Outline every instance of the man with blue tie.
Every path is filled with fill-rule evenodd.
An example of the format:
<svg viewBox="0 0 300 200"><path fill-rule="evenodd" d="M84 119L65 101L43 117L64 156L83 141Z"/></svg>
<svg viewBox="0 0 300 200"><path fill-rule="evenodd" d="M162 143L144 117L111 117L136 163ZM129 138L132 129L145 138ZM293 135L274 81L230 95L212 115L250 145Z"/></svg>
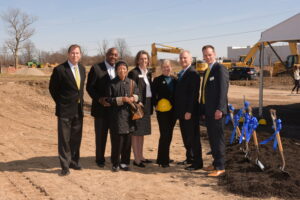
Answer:
<svg viewBox="0 0 300 200"><path fill-rule="evenodd" d="M208 176L216 177L225 174L225 142L224 135L225 117L227 113L227 107L228 103L227 96L229 84L229 74L227 68L220 64L216 62L216 55L214 47L210 45L205 45L202 49L204 59L209 66L205 73L204 79L202 85L202 90L200 109L201 114L203 119L205 119L209 141L213 158L213 163L203 169L209 172Z"/></svg>
<svg viewBox="0 0 300 200"><path fill-rule="evenodd" d="M199 104L198 100L199 96L200 81L200 77L198 73L191 64L192 64L192 57L189 51L185 50L180 53L180 65L182 66L182 70L179 74L178 81L175 91L175 115L179 120L181 133L182 135L184 146L186 150L186 160L178 163L179 165L192 164L184 169L188 170L195 170L203 168L202 152L200 139L199 118Z"/></svg>
<svg viewBox="0 0 300 200"><path fill-rule="evenodd" d="M65 176L70 173L69 168L76 170L80 170L82 169L79 163L80 153L80 147L82 135L83 115L83 104L84 84L86 75L85 74L85 68L78 63L81 58L81 50L80 46L75 44L70 46L68 50L68 61L54 68L53 72L50 79L49 90L52 97L56 105L56 115L58 118L58 149L60 162L62 170L60 175Z"/></svg>

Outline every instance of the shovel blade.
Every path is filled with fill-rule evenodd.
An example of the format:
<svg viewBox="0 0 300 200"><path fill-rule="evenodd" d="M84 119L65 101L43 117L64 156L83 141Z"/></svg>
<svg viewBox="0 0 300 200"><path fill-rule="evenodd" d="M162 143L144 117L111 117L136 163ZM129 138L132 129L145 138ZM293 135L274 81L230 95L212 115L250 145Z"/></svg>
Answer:
<svg viewBox="0 0 300 200"><path fill-rule="evenodd" d="M264 166L261 162L261 160L260 162L257 158L256 163L257 165L263 172L265 168Z"/></svg>

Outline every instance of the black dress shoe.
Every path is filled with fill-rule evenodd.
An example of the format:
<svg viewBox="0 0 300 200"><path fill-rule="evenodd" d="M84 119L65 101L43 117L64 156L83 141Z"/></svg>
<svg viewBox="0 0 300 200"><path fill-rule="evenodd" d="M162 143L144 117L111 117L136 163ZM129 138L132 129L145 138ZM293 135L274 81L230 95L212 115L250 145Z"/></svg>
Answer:
<svg viewBox="0 0 300 200"><path fill-rule="evenodd" d="M60 176L66 176L70 174L70 171L67 169L63 169L60 174Z"/></svg>
<svg viewBox="0 0 300 200"><path fill-rule="evenodd" d="M192 161L188 160L183 160L185 161L178 162L177 165L181 165L192 164Z"/></svg>
<svg viewBox="0 0 300 200"><path fill-rule="evenodd" d="M118 167L120 166L112 166L112 172L118 172L120 168Z"/></svg>
<svg viewBox="0 0 300 200"><path fill-rule="evenodd" d="M152 163L152 161L147 159L143 160L140 161L143 163Z"/></svg>
<svg viewBox="0 0 300 200"><path fill-rule="evenodd" d="M97 162L97 166L101 168L103 168L105 165L105 163L103 162Z"/></svg>
<svg viewBox="0 0 300 200"><path fill-rule="evenodd" d="M204 168L203 167L202 165L193 165L193 164L185 168L185 170L192 171L200 169Z"/></svg>
<svg viewBox="0 0 300 200"><path fill-rule="evenodd" d="M173 163L175 161L171 159L170 158L169 163Z"/></svg>
<svg viewBox="0 0 300 200"><path fill-rule="evenodd" d="M142 162L138 163L137 164L134 160L133 162L133 166L134 165L141 168L145 168L146 167Z"/></svg>
<svg viewBox="0 0 300 200"><path fill-rule="evenodd" d="M129 165L124 164L120 164L120 166L119 166L121 170L125 171L129 171L131 169L127 166Z"/></svg>
<svg viewBox="0 0 300 200"><path fill-rule="evenodd" d="M167 168L171 166L168 164L159 164L159 166L163 168Z"/></svg>
<svg viewBox="0 0 300 200"><path fill-rule="evenodd" d="M70 164L69 168L71 168L75 170L82 170L82 168L79 164L75 165L77 164Z"/></svg>

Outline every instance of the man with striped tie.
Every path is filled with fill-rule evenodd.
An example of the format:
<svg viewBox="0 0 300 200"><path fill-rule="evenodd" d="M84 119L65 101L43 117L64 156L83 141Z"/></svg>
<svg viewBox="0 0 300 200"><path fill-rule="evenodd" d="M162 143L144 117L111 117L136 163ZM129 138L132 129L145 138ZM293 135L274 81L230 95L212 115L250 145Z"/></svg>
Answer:
<svg viewBox="0 0 300 200"><path fill-rule="evenodd" d="M207 45L202 48L203 57L209 66L205 73L202 85L201 94L200 108L200 112L206 123L207 131L212 153L213 159L213 164L202 169L209 172L208 176L219 176L225 174L225 144L224 135L225 117L227 113L227 108L228 102L227 97L229 82L229 74L226 67L216 62L216 55L214 47L210 45Z"/></svg>
<svg viewBox="0 0 300 200"><path fill-rule="evenodd" d="M76 170L81 170L82 168L79 163L80 153L80 147L82 135L83 117L83 99L85 76L86 78L85 68L78 63L81 58L81 49L79 45L75 44L69 47L68 52L68 59L65 63L61 64L54 68L53 72L50 79L49 90L52 97L56 105L56 115L58 119L58 146L59 158L62 170L60 175L65 176L70 173L69 168Z"/></svg>
<svg viewBox="0 0 300 200"><path fill-rule="evenodd" d="M198 73L191 64L192 64L192 57L190 51L185 50L180 53L179 59L182 70L179 74L178 81L175 90L175 100L174 104L176 117L179 119L179 123L185 149L186 149L186 160L185 160L176 164L183 165L192 164L184 168L187 170L197 170L203 168L202 151L200 139L199 118L199 100L198 102L199 95L200 81L200 77Z"/></svg>

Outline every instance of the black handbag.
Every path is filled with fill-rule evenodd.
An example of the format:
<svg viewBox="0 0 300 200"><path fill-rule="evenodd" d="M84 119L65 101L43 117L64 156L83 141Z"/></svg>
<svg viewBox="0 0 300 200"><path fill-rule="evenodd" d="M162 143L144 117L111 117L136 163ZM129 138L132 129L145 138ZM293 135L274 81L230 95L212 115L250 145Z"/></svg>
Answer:
<svg viewBox="0 0 300 200"><path fill-rule="evenodd" d="M129 103L132 116L132 120L135 120L143 118L144 114L144 108L142 104L141 103L133 102L134 103ZM133 91L134 87L133 80L131 80L130 83L130 97L133 97Z"/></svg>

